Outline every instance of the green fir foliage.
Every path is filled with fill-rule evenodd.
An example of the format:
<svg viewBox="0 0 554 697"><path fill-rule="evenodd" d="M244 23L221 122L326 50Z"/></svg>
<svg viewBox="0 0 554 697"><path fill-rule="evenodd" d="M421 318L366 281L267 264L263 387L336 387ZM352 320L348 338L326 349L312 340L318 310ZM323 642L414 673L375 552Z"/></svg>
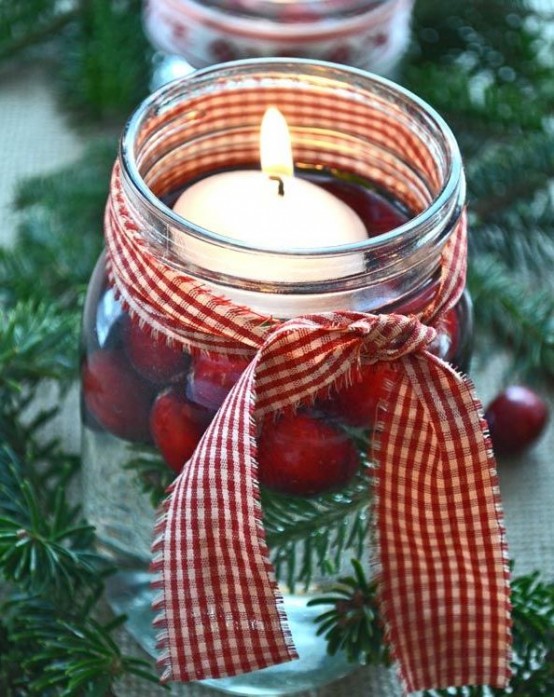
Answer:
<svg viewBox="0 0 554 697"><path fill-rule="evenodd" d="M376 581L367 579L361 564L356 558L351 561L354 573L353 575L340 578L329 594L308 601L308 606L329 606L328 610L319 615L316 621L318 625L317 634L326 637L328 654L333 655L342 650L350 661L366 665L390 665L390 657L384 639L383 627L378 615Z"/></svg>
<svg viewBox="0 0 554 697"><path fill-rule="evenodd" d="M554 40L551 30L554 8L545 3L532 3L526 0L454 0L448 3L419 0L416 4L413 45L403 73L403 82L436 108L452 127L462 149L468 184L470 263L469 287L474 297L477 320L484 331L492 327L498 340L514 349L514 366L522 377L552 372L552 336L554 329L552 263L554 259L554 196L551 184L554 173L554 143L551 117L554 105L552 74L554 67Z"/></svg>
<svg viewBox="0 0 554 697"><path fill-rule="evenodd" d="M152 50L145 38L142 28L143 0L79 0L80 10L78 20L68 27L66 40L61 44L61 87L64 103L81 118L88 120L111 120L118 124L137 103L147 95Z"/></svg>
<svg viewBox="0 0 554 697"><path fill-rule="evenodd" d="M116 146L114 139L91 142L81 161L53 176L22 181L16 201L21 216L15 247L0 250L0 574L6 594L0 609L0 694L12 697L113 694L118 680L128 673L156 682L151 667L121 654L111 635L120 621L99 621L104 576L111 571L94 552L94 533L67 495L80 461L48 435L59 414L58 406L33 413L33 397L46 378L64 388L76 377L78 327L85 287L102 244L102 218ZM470 221L470 285L479 322L513 353L518 370L537 376L554 374L554 315L552 265L554 258L554 213L551 182L554 171L553 109L554 99L552 32L543 31L554 18L554 6L548 19L527 0L417 0L413 31L414 41L397 79L433 105L451 125L463 151L467 174ZM114 124L117 131L138 101L149 91L151 50L141 28L141 0L17 0L0 0L0 60L12 67L19 57L36 56L41 44L48 42L47 60L54 62L52 73L65 105L83 121ZM368 543L368 471L363 471L347 491L310 500L262 493L265 529L279 575L289 586L306 585L316 576L336 571L341 553L360 559ZM516 579L512 589L516 671L509 691L475 688L429 692L425 695L544 697L554 694L554 587L533 574ZM375 598L375 584L365 578L359 561L353 560L353 574L316 602L328 608L320 620L320 633L328 638L331 653L343 648L354 661L387 663ZM159 501L172 476L149 451L133 451L131 466L155 501Z"/></svg>
<svg viewBox="0 0 554 697"><path fill-rule="evenodd" d="M124 467L136 476L143 492L149 496L153 508L157 508L162 502L165 496L166 490L175 478L175 472L169 468L159 453L152 447L141 445L139 446L135 445L131 450L130 459L126 462Z"/></svg>
<svg viewBox="0 0 554 697"><path fill-rule="evenodd" d="M299 584L307 588L315 577L336 574L340 567L340 560L347 551L361 558L368 546L369 514L369 480L365 466L350 485L341 491L310 498L282 495L263 490L261 498L267 542L270 548L277 578L293 589Z"/></svg>
<svg viewBox="0 0 554 697"><path fill-rule="evenodd" d="M65 104L82 121L114 121L119 126L136 103L147 95L151 66L152 50L142 30L142 0L29 0L0 0L0 60L11 60L18 56L36 59L38 45L49 43L48 60L52 62L52 74Z"/></svg>
<svg viewBox="0 0 554 697"><path fill-rule="evenodd" d="M511 594L513 626L513 644L512 677L508 689L474 686L424 691L422 697L501 697L508 694L517 697L544 697L554 695L554 583L545 583L537 572L517 577L512 581ZM376 579L368 579L359 561L354 559L352 565L354 574L341 578L327 594L309 601L309 605L327 608L317 619L318 633L327 639L329 655L333 655L340 650L344 651L350 660L367 665L389 665L390 657L383 641L383 626L379 615Z"/></svg>
<svg viewBox="0 0 554 697"><path fill-rule="evenodd" d="M58 35L66 25L75 20L77 13L70 3L63 3L50 0L0 0L0 60L13 58L18 52Z"/></svg>

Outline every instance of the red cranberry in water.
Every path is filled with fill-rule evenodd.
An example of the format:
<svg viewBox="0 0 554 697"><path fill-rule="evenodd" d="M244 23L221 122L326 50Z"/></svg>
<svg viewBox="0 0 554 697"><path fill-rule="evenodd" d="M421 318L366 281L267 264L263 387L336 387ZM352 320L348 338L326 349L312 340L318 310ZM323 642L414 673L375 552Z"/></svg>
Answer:
<svg viewBox="0 0 554 697"><path fill-rule="evenodd" d="M230 391L250 362L248 358L219 355L210 355L202 354L194 357L187 387L187 396L193 401L213 411L217 411Z"/></svg>
<svg viewBox="0 0 554 697"><path fill-rule="evenodd" d="M490 403L485 412L485 417L487 421L494 450L496 455L517 455L535 443L545 429L549 416L549 410L545 401L530 388L519 385L513 385L508 387L502 392Z"/></svg>
<svg viewBox="0 0 554 697"><path fill-rule="evenodd" d="M117 437L130 441L149 442L149 413L154 395L151 389L129 366L124 353L115 350L107 349L97 351L88 357L82 368L82 384L84 405L96 422Z"/></svg>
<svg viewBox="0 0 554 697"><path fill-rule="evenodd" d="M127 324L125 335L126 350L130 360L134 367L143 377L157 384L167 383L187 370L190 360L188 354L184 353L182 347L168 345L164 337L154 337L149 330L140 326L138 322L129 320Z"/></svg>
<svg viewBox="0 0 554 697"><path fill-rule="evenodd" d="M348 424L358 427L370 427L374 425L376 412L378 404L385 394L385 381L390 369L385 365L380 363L362 367L359 377L350 385L338 391L332 399L321 405L324 410L342 419Z"/></svg>
<svg viewBox="0 0 554 697"><path fill-rule="evenodd" d="M150 416L150 427L153 440L165 461L176 473L180 472L184 464L189 460L209 423L211 417L211 413L199 406L192 403L185 397L183 389L174 386L160 393L153 404Z"/></svg>
<svg viewBox="0 0 554 697"><path fill-rule="evenodd" d="M344 487L353 477L359 466L358 453L347 435L334 426L306 413L283 414L274 422L270 417L265 421L259 440L258 456L259 466L259 479L261 484L273 490L290 495L311 496L333 491Z"/></svg>

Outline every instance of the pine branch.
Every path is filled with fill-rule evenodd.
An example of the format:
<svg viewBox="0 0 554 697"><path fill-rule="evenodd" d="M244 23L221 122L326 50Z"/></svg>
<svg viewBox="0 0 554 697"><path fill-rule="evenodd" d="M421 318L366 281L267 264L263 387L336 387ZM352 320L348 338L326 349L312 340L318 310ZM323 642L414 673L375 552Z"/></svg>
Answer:
<svg viewBox="0 0 554 697"><path fill-rule="evenodd" d="M496 140L503 137L507 138L514 132L516 123L518 128L529 131L540 129L543 123L544 115L543 109L521 89L513 85L498 85L488 82L482 77L468 75L464 66L425 64L420 66L408 66L405 70L405 84L434 107L446 120L460 139L468 139L473 132L479 137L474 139L474 148L478 153L478 146L483 144L483 140Z"/></svg>
<svg viewBox="0 0 554 697"><path fill-rule="evenodd" d="M75 455L64 451L58 438L48 436L53 422L59 415L59 406L41 410L32 418L21 418L35 397L32 391L18 389L16 393L4 391L1 395L0 404L0 443L4 451L10 451L17 458L20 475L30 479L35 487L46 497L55 496L58 490L67 486L73 478L80 464L79 458ZM0 483L7 474L7 470L0 473ZM45 505L53 505L54 498L50 498Z"/></svg>
<svg viewBox="0 0 554 697"><path fill-rule="evenodd" d="M62 55L60 90L63 101L67 108L78 117L80 122L95 120L115 120L118 130L130 112L149 92L148 84L151 72L151 62L152 50L144 34L142 23L142 0L81 0L81 14L78 22L72 25L61 47Z"/></svg>
<svg viewBox="0 0 554 697"><path fill-rule="evenodd" d="M68 504L63 489L58 489L53 498L52 508L44 505L50 499L37 490L30 480L22 477L22 466L13 452L3 446L0 450L0 461L2 476L0 480L0 572L4 579L17 585L27 593L53 599L60 605L71 600L85 588L96 593L107 566L93 550L93 529L78 518L78 509Z"/></svg>
<svg viewBox="0 0 554 697"><path fill-rule="evenodd" d="M23 383L30 384L45 379L67 380L75 376L75 366L70 357L77 340L77 324L75 315L63 313L54 305L27 301L16 305L11 311L0 311L0 389L19 389L19 384Z"/></svg>
<svg viewBox="0 0 554 697"><path fill-rule="evenodd" d="M116 682L125 675L132 674L151 683L158 684L158 679L149 663L131 656L124 655L110 635L124 620L123 616L107 624L101 624L90 617L81 618L76 616L64 618L46 601L24 597L6 605L10 620L10 635L13 643L27 645L33 649L22 661L22 667L26 674L25 687L30 695L57 695L61 697L80 695L114 695L113 688Z"/></svg>
<svg viewBox="0 0 554 697"><path fill-rule="evenodd" d="M489 220L521 199L533 198L537 190L544 189L548 179L554 176L554 134L539 132L522 136L508 145L494 145L482 152L478 160L472 160L467 168L468 194L472 213L482 222Z"/></svg>
<svg viewBox="0 0 554 697"><path fill-rule="evenodd" d="M359 473L352 484L342 491L311 498L288 496L262 490L261 498L266 536L278 580L283 578L291 590L299 583L307 588L316 574L327 575L335 573L340 567L341 558L347 551L362 557L369 532L370 483L366 463L364 470Z"/></svg>
<svg viewBox="0 0 554 697"><path fill-rule="evenodd" d="M541 697L552 696L554 689L554 583L545 583L535 572L513 579L511 593L513 624L514 654L512 664L513 676L506 690L484 686L451 688L423 691L423 697L501 697L509 695L516 697ZM328 652L332 655L343 650L350 661L367 664L388 664L391 658L383 642L383 630L378 611L377 600L377 585L375 580L368 580L359 561L352 560L354 575L340 579L327 595L309 601L310 606L329 606L316 620L319 635L324 635L328 642Z"/></svg>
<svg viewBox="0 0 554 697"><path fill-rule="evenodd" d="M468 282L474 301L475 312L482 325L493 329L500 338L512 349L514 356L514 367L522 374L538 369L548 375L554 375L554 301L550 287L542 287L539 291L510 274L503 263L490 257L473 258L469 271Z"/></svg>
<svg viewBox="0 0 554 697"><path fill-rule="evenodd" d="M520 275L543 279L548 284L551 280L551 270L554 265L554 204L550 191L541 190L531 199L519 200L502 209L496 211L489 222L483 224L479 222L476 216L471 215L469 242L470 259L486 256L500 258L510 271Z"/></svg>
<svg viewBox="0 0 554 697"><path fill-rule="evenodd" d="M108 193L110 174L116 154L116 147L113 141L99 140L92 143L78 162L47 177L33 177L19 184L15 205L20 212L17 241L14 249L0 250L0 300L9 305L37 296L61 306L66 312L73 311L77 317L87 282L102 247L102 219Z"/></svg>
<svg viewBox="0 0 554 697"><path fill-rule="evenodd" d="M15 2L11 0L0 0L0 61L7 58L12 59L16 53L56 35L78 16L75 8L68 9L64 4L50 0L19 0Z"/></svg>
<svg viewBox="0 0 554 697"><path fill-rule="evenodd" d="M330 605L331 609L318 616L316 621L318 625L317 636L323 635L328 643L327 649L330 656L344 650L347 660L367 665L390 665L390 656L384 638L383 628L379 619L376 598L377 590L375 581L370 581L366 578L361 563L356 559L351 559L354 575L340 578L329 594L309 601L308 606Z"/></svg>
<svg viewBox="0 0 554 697"><path fill-rule="evenodd" d="M57 49L57 68L54 73L65 104L83 121L116 119L119 129L130 111L148 92L152 50L144 34L142 26L142 0L72 0L69 4L58 0L0 0L0 60L13 60L14 55L23 53L25 49L51 40Z"/></svg>
<svg viewBox="0 0 554 697"><path fill-rule="evenodd" d="M131 457L124 467L127 470L135 473L138 478L142 491L149 496L152 505L154 509L158 507L166 495L166 490L175 478L175 474L155 449L145 446L137 445L133 447Z"/></svg>

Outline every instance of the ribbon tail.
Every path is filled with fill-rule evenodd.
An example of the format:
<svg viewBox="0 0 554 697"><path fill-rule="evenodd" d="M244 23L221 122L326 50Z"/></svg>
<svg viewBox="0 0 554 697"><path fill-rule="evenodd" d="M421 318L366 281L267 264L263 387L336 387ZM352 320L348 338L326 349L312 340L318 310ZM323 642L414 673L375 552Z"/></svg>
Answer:
<svg viewBox="0 0 554 697"><path fill-rule="evenodd" d="M281 594L276 583L265 540L255 467L255 426L252 419L255 360L245 372L222 406L181 474L173 484L162 515L158 521L153 549L154 588L160 592L153 609L159 613L155 622L158 629L159 664L162 671L162 681L186 681L227 676L248 672L293 659L297 657L287 625Z"/></svg>
<svg viewBox="0 0 554 697"><path fill-rule="evenodd" d="M407 692L467 685L505 687L510 677L511 633L508 562L494 458L487 435L482 410L469 380L429 353L418 353L396 360L393 382L375 438L377 469L375 514L377 525L381 587L380 595L386 636Z"/></svg>

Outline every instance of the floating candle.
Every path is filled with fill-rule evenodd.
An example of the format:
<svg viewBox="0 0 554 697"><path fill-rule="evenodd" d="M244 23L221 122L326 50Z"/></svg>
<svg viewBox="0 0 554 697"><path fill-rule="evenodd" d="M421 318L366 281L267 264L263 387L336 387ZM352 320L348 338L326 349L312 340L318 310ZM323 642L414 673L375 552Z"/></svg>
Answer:
<svg viewBox="0 0 554 697"><path fill-rule="evenodd" d="M175 203L174 211L185 219L234 243L261 250L259 255L248 254L248 258L235 247L221 246L208 245L197 237L173 230L174 248L181 257L193 263L201 264L209 253L211 268L238 277L262 281L321 281L358 273L364 268L362 255L344 257L312 254L323 247L337 247L366 240L368 236L364 223L347 204L315 184L295 176L290 136L284 116L272 106L267 110L262 122L260 140L261 171L237 170L215 174L197 182L185 190ZM286 254L264 254L264 250Z"/></svg>

